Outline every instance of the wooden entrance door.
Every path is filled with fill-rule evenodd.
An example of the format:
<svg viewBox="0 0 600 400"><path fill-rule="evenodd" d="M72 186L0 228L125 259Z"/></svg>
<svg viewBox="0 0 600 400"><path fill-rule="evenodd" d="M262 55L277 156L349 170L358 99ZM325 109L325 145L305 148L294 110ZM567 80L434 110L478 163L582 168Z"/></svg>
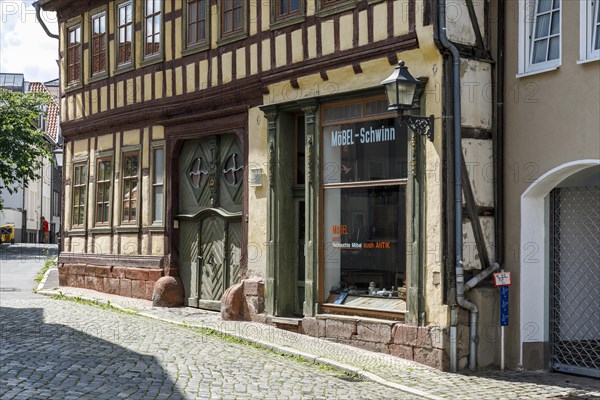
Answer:
<svg viewBox="0 0 600 400"><path fill-rule="evenodd" d="M219 310L221 298L226 289L240 280L241 240L241 223L243 190L242 186L244 159L239 142L234 135L222 135L187 141L182 148L180 158L180 208L182 212L178 217L180 224L180 272L186 293L186 303L191 306L215 310Z"/></svg>

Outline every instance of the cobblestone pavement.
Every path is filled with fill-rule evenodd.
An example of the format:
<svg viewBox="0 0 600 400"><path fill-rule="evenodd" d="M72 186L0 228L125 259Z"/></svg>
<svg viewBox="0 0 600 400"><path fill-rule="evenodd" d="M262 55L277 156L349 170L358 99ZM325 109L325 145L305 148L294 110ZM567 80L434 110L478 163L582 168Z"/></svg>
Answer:
<svg viewBox="0 0 600 400"><path fill-rule="evenodd" d="M371 352L326 340L288 332L267 325L244 322L221 322L218 313L183 307L173 309L152 307L151 302L143 300L125 298L83 289L59 288L73 296L80 296L112 302L145 316L174 323L207 328L256 343L263 347L300 355L311 361L330 365L362 376L389 386L391 390L379 389L370 394L366 393L367 398L380 398L383 392L385 398L389 398L389 394L404 391L401 398L410 398L408 392L420 398L441 399L531 399L552 398L575 399L600 399L600 381L591 379L541 371L480 371L475 374L455 374L442 372L414 362L383 354Z"/></svg>
<svg viewBox="0 0 600 400"><path fill-rule="evenodd" d="M207 333L141 316L71 301L63 301L41 296L33 299L13 299L2 296L0 304L0 399L205 399L377 399L381 398L414 399L418 398L379 384L268 351Z"/></svg>

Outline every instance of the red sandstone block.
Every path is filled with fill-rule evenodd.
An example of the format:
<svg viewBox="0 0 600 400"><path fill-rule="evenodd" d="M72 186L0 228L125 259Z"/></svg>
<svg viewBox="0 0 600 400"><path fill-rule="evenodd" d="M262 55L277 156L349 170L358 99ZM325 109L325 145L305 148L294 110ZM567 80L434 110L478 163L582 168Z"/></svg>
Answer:
<svg viewBox="0 0 600 400"><path fill-rule="evenodd" d="M443 350L439 349L426 349L415 347L414 350L414 361L445 371L448 370L449 364L449 357Z"/></svg>
<svg viewBox="0 0 600 400"><path fill-rule="evenodd" d="M386 344L367 341L358 340L354 339L348 340L343 340L345 339L340 340L340 343L348 344L349 345L373 352L386 353L388 352L388 347Z"/></svg>
<svg viewBox="0 0 600 400"><path fill-rule="evenodd" d="M89 289L96 290L94 286L93 278L95 278L92 276L84 276L84 285L86 289Z"/></svg>
<svg viewBox="0 0 600 400"><path fill-rule="evenodd" d="M163 270L161 269L148 269L148 279L149 281L153 281L155 282L163 276Z"/></svg>
<svg viewBox="0 0 600 400"><path fill-rule="evenodd" d="M139 280L132 280L131 283L131 297L138 298L145 298L146 294L146 287L145 282L147 281Z"/></svg>
<svg viewBox="0 0 600 400"><path fill-rule="evenodd" d="M85 288L85 276L83 275L75 275L75 285L73 286L80 288Z"/></svg>
<svg viewBox="0 0 600 400"><path fill-rule="evenodd" d="M100 292L104 292L104 279L103 277L99 277L93 276L95 277L92 277L93 286L92 289Z"/></svg>
<svg viewBox="0 0 600 400"><path fill-rule="evenodd" d="M246 279L242 281L243 287L244 295L249 296L264 296L264 282L260 280L254 279Z"/></svg>
<svg viewBox="0 0 600 400"><path fill-rule="evenodd" d="M328 319L327 318L325 327L326 337L331 338L347 339L351 339L356 333L356 321L344 321Z"/></svg>
<svg viewBox="0 0 600 400"><path fill-rule="evenodd" d="M126 268L122 267L113 267L112 270L111 275L113 278L122 279L126 278Z"/></svg>
<svg viewBox="0 0 600 400"><path fill-rule="evenodd" d="M84 271L83 275L90 276L95 276L96 268L98 268L94 265L86 265L84 269Z"/></svg>
<svg viewBox="0 0 600 400"><path fill-rule="evenodd" d="M126 270L125 277L128 279L134 280L145 281L149 279L149 274L147 269L141 268L127 268Z"/></svg>
<svg viewBox="0 0 600 400"><path fill-rule="evenodd" d="M105 266L96 266L94 271L94 275L97 277L111 277L111 267Z"/></svg>
<svg viewBox="0 0 600 400"><path fill-rule="evenodd" d="M132 287L131 280L129 279L120 279L119 282L119 295L128 297L132 297Z"/></svg>
<svg viewBox="0 0 600 400"><path fill-rule="evenodd" d="M82 264L69 264L64 266L67 268L69 274L76 275L85 275L86 269L86 265Z"/></svg>
<svg viewBox="0 0 600 400"><path fill-rule="evenodd" d="M69 286L67 282L67 278L68 276L65 272L61 272L60 268L59 271L59 286Z"/></svg>
<svg viewBox="0 0 600 400"><path fill-rule="evenodd" d="M357 330L356 339L368 342L373 342L386 344L391 342L392 336L392 329L390 325L378 323L372 323L359 321L357 324Z"/></svg>
<svg viewBox="0 0 600 400"><path fill-rule="evenodd" d="M395 324L392 330L393 343L406 346L412 346L416 345L418 336L418 326L414 325L402 324Z"/></svg>
<svg viewBox="0 0 600 400"><path fill-rule="evenodd" d="M104 288L107 293L112 294L119 294L119 279L115 278L103 278L104 282Z"/></svg>
<svg viewBox="0 0 600 400"><path fill-rule="evenodd" d="M414 360L414 352L413 347L396 344L390 344L389 347L389 354L398 357L410 360Z"/></svg>
<svg viewBox="0 0 600 400"><path fill-rule="evenodd" d="M145 294L144 298L147 300L152 300L152 298L155 282L151 281L146 281L145 284Z"/></svg>
<svg viewBox="0 0 600 400"><path fill-rule="evenodd" d="M71 274L67 274L66 277L66 286L72 287L76 287L76 275Z"/></svg>
<svg viewBox="0 0 600 400"><path fill-rule="evenodd" d="M324 320L319 319L312 317L307 317L302 320L301 328L303 333L315 337L321 337L325 336L326 330L326 324Z"/></svg>

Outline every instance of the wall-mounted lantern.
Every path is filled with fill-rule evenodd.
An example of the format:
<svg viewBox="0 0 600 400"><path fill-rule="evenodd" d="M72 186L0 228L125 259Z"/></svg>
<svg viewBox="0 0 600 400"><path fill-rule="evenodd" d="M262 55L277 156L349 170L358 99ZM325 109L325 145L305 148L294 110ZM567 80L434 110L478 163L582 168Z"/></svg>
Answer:
<svg viewBox="0 0 600 400"><path fill-rule="evenodd" d="M417 116L408 114L408 111L412 109L415 99L415 94L421 82L412 76L405 65L404 61L400 61L392 74L380 83L385 87L388 100L388 110L397 112L401 118L415 133L426 136L432 142L434 138L434 119L433 115L427 116Z"/></svg>

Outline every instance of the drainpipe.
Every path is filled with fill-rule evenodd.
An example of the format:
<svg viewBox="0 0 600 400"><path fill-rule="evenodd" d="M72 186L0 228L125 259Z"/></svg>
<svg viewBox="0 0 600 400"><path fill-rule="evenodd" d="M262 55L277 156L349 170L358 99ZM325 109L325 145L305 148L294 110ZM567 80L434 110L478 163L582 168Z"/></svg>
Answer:
<svg viewBox="0 0 600 400"><path fill-rule="evenodd" d="M446 0L439 0L438 6L439 10L438 16L439 22L440 39L442 46L451 52L453 60L453 98L454 164L454 190L455 202L454 206L455 216L455 258L456 302L460 307L470 311L470 324L469 369L476 370L476 364L478 307L465 298L465 292L463 262L462 201L462 174L461 167L462 163L461 122L461 108L460 101L461 97L460 84L460 56L457 48L448 40L446 32ZM454 307L451 311L451 332L454 336L451 340L451 360L451 368L452 372L457 372L456 339L457 311Z"/></svg>
<svg viewBox="0 0 600 400"><path fill-rule="evenodd" d="M59 39L59 35L51 33L45 23L42 17L41 16L41 7L38 0L38 2L34 2L33 5L36 11L36 17L38 21L44 30L47 35L48 36L54 39Z"/></svg>

